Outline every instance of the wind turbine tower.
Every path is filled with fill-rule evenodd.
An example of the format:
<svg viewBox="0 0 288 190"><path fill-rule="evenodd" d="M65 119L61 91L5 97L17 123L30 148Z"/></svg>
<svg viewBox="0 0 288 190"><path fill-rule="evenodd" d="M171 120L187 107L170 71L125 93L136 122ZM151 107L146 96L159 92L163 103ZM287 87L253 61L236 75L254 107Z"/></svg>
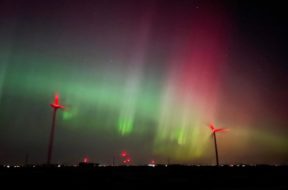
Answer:
<svg viewBox="0 0 288 190"><path fill-rule="evenodd" d="M59 104L59 96L56 94L54 98L54 102L51 104L49 105L52 107L53 111L52 120L52 124L51 128L49 141L48 148L47 160L47 164L50 165L51 163L53 148L54 136L56 124L56 114L58 109L61 109L65 107Z"/></svg>
<svg viewBox="0 0 288 190"><path fill-rule="evenodd" d="M214 128L216 127L212 124L209 125L209 126L212 132L213 137L214 141L215 150L216 160L216 166L219 166L219 160L218 151L217 142L216 133L226 131L228 130L224 128Z"/></svg>

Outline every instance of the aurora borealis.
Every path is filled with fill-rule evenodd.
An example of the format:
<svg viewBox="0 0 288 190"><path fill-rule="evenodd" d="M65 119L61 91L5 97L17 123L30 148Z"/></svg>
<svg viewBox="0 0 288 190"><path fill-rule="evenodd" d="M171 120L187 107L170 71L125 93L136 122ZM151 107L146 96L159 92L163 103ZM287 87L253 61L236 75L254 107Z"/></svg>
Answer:
<svg viewBox="0 0 288 190"><path fill-rule="evenodd" d="M80 162L84 156L95 162L111 164L113 156L119 157L122 150L128 150L134 164L143 164L155 159L157 163L164 163L168 160L172 163L215 164L213 143L209 126L212 121L218 127L229 128L228 132L217 134L220 162L226 164L234 163L265 164L288 164L288 157L287 76L287 45L286 40L287 28L284 23L285 11L280 4L270 4L259 1L249 2L174 0L134 1L130 0L60 1L12 1L2 1L0 5L0 159L1 163L22 163L27 153L31 163L45 163L52 112L50 105L56 92L60 95L60 102L66 106L64 110L58 112L53 162L72 164Z"/></svg>

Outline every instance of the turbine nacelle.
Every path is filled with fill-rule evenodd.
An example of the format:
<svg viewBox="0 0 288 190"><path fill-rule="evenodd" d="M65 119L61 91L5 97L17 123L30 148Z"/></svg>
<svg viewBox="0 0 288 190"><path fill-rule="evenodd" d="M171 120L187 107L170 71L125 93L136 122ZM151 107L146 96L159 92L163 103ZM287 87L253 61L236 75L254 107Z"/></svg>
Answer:
<svg viewBox="0 0 288 190"><path fill-rule="evenodd" d="M224 131L228 131L228 129L224 128L214 128L216 127L212 124L209 125L209 126L212 132L212 133L223 132Z"/></svg>
<svg viewBox="0 0 288 190"><path fill-rule="evenodd" d="M65 107L61 105L59 103L59 97L60 96L56 95L55 94L54 101L51 105L50 103L50 106L55 109L60 109Z"/></svg>

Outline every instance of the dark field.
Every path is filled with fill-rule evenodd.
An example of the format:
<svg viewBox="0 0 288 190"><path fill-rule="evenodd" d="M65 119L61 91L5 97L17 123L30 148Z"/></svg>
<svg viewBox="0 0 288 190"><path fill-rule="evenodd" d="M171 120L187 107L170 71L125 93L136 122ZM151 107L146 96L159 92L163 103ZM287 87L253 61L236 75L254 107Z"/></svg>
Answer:
<svg viewBox="0 0 288 190"><path fill-rule="evenodd" d="M142 185L150 186L159 185L163 187L180 186L185 186L189 189L195 189L207 188L212 189L217 188L224 189L255 189L288 189L288 166L244 166L234 167L224 166L220 167L204 166L159 166L153 167L139 166L99 167L93 167L88 165L80 167L36 167L8 168L4 167L0 168L0 174L1 184L16 186L31 187L35 186L39 188L50 187L58 187L56 185L67 187L99 187L112 186L122 188L134 186L133 187L141 189Z"/></svg>

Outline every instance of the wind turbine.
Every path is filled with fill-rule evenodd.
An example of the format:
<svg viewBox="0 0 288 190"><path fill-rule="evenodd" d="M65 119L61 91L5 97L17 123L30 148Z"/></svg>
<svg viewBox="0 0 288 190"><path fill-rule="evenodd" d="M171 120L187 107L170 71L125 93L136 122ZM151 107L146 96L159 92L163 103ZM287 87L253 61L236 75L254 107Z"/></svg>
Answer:
<svg viewBox="0 0 288 190"><path fill-rule="evenodd" d="M51 104L50 105L53 109L52 124L50 134L49 142L48 146L47 163L48 165L51 164L52 153L53 147L54 135L55 131L56 115L57 110L60 109L64 108L64 106L60 105L59 102L59 96L56 94L54 98L54 102Z"/></svg>
<svg viewBox="0 0 288 190"><path fill-rule="evenodd" d="M214 140L215 151L216 157L216 166L219 166L219 163L218 150L217 146L216 133L226 131L228 130L224 128L214 128L216 127L212 124L209 125L209 126L212 132L212 133Z"/></svg>

